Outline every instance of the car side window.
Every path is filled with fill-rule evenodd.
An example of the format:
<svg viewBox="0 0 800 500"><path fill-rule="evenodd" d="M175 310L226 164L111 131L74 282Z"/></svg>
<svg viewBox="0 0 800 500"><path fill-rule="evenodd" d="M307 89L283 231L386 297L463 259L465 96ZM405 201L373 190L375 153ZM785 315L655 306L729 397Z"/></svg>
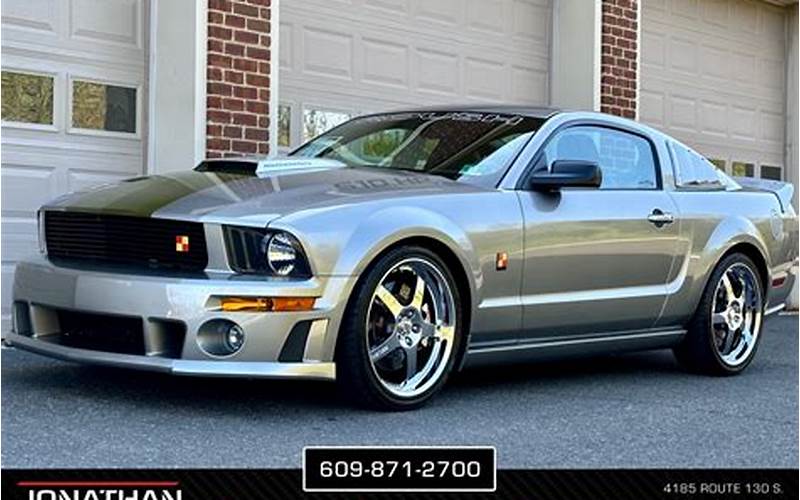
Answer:
<svg viewBox="0 0 800 500"><path fill-rule="evenodd" d="M643 137L615 129L593 126L574 126L559 132L544 148L544 159L549 170L555 160L578 160L596 162L602 171L602 183L599 189L654 189L658 187L656 168L653 149L649 141Z"/></svg>
<svg viewBox="0 0 800 500"><path fill-rule="evenodd" d="M691 149L676 143L672 143L671 146L675 160L676 172L676 185L681 188L723 189L728 186L725 179L726 175L719 170L710 162L705 158Z"/></svg>

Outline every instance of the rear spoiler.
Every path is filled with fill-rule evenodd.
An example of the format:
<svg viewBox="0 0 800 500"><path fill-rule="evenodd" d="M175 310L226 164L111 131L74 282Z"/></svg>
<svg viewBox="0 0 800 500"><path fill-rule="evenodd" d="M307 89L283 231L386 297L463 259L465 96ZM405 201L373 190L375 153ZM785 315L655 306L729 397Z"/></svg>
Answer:
<svg viewBox="0 0 800 500"><path fill-rule="evenodd" d="M745 177L732 177L736 182L744 188L748 190L760 191L773 193L778 199L781 205L782 211L785 212L791 205L792 198L794 191L794 186L789 183L778 181Z"/></svg>

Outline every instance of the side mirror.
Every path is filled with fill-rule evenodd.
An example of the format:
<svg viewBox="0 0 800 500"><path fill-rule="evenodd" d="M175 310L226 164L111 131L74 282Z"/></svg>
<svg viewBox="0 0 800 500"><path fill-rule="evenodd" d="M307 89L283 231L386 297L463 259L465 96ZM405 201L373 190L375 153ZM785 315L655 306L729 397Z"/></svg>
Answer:
<svg viewBox="0 0 800 500"><path fill-rule="evenodd" d="M594 162L579 160L558 160L553 163L550 171L541 171L534 174L530 180L530 186L532 190L539 191L550 191L557 190L564 187L586 187L599 188L602 182L602 173L598 164Z"/></svg>

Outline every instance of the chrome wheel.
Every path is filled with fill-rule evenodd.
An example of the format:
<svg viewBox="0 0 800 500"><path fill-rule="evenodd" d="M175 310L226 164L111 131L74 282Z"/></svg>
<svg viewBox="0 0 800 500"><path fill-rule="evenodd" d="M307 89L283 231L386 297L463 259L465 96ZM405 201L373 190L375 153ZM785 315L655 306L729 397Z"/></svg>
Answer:
<svg viewBox="0 0 800 500"><path fill-rule="evenodd" d="M732 367L738 366L747 360L755 347L761 326L763 299L759 281L755 273L746 264L736 263L727 268L718 282L712 304L711 327L716 350L723 362Z"/></svg>
<svg viewBox="0 0 800 500"><path fill-rule="evenodd" d="M447 280L434 263L421 257L414 257L403 260L392 267L382 278L372 296L366 322L367 347L370 365L382 387L394 396L402 398L413 398L422 394L436 384L444 374L454 351L456 324L456 311L454 297Z"/></svg>

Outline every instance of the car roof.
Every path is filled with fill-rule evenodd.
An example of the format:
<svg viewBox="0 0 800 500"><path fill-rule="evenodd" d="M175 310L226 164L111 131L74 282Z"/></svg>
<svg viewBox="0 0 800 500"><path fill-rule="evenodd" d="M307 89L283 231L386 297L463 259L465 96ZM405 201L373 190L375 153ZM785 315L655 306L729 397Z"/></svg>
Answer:
<svg viewBox="0 0 800 500"><path fill-rule="evenodd" d="M385 114L409 112L465 112L503 114L510 114L526 116L534 118L546 119L563 111L562 109L552 107L528 105L524 104L457 104L453 105L440 105L436 106L393 109L371 114Z"/></svg>

